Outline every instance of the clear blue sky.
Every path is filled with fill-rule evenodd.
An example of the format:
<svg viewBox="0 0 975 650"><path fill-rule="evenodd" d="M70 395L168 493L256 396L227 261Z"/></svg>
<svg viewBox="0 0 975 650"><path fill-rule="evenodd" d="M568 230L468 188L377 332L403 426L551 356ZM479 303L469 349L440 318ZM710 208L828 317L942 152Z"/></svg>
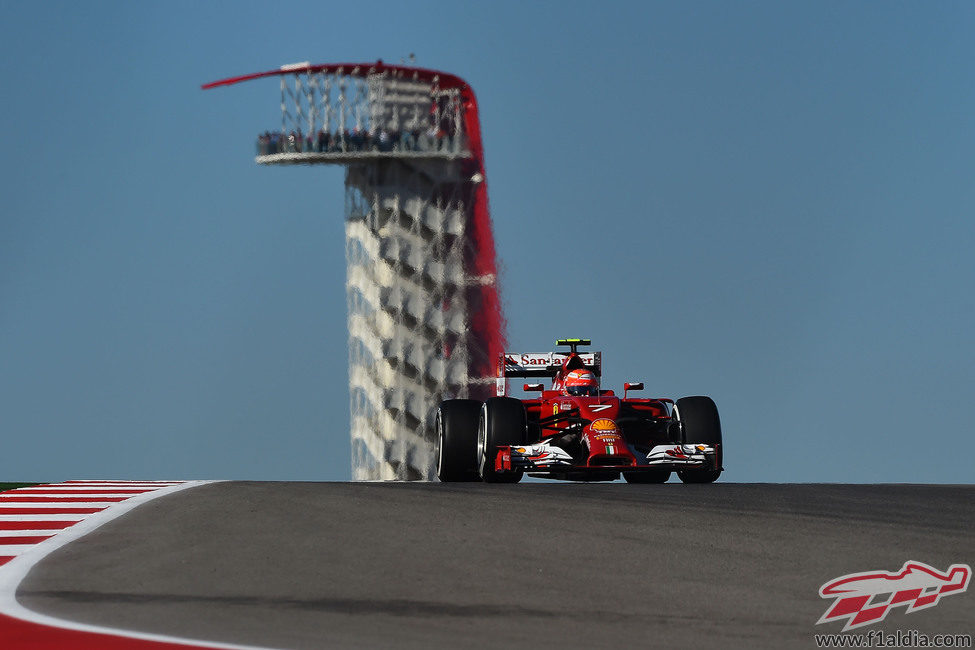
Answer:
<svg viewBox="0 0 975 650"><path fill-rule="evenodd" d="M258 168L252 161L254 135L279 123L275 79L204 92L201 83L293 62L396 61L414 51L420 65L454 72L472 83L480 102L489 189L512 349L545 352L556 336L589 336L603 349L607 384L642 379L653 396L712 395L722 412L728 481L972 482L975 439L971 402L975 385L975 155L975 6L969 3L827 2L513 3L32 3L1 0L0 21L3 145L0 149L0 480L111 478L349 479L342 171L337 168Z"/></svg>

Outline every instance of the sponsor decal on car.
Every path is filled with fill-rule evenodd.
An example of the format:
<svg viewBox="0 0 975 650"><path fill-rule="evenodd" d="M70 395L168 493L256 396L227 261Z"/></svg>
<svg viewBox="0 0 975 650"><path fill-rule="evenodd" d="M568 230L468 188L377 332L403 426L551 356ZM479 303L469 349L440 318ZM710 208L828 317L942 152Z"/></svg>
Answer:
<svg viewBox="0 0 975 650"><path fill-rule="evenodd" d="M605 405L593 405L589 406L589 410L595 412L599 412L608 409L612 408L613 404L607 404Z"/></svg>
<svg viewBox="0 0 975 650"><path fill-rule="evenodd" d="M558 353L527 353L517 354L507 353L504 358L506 369L512 370L516 370L520 367L540 368L544 368L561 365L569 355ZM594 353L587 353L577 355L585 366L592 366L596 365L596 358Z"/></svg>
<svg viewBox="0 0 975 650"><path fill-rule="evenodd" d="M971 567L965 564L953 564L944 572L918 561L907 561L900 571L892 572L880 570L849 574L831 580L821 586L819 592L820 598L836 600L815 624L846 620L843 631L877 623L884 620L891 608L905 606L908 613L936 606L943 596L960 594L966 591L971 577Z"/></svg>
<svg viewBox="0 0 975 650"><path fill-rule="evenodd" d="M616 431L619 429L613 420L606 418L601 418L592 422L591 427L594 431Z"/></svg>

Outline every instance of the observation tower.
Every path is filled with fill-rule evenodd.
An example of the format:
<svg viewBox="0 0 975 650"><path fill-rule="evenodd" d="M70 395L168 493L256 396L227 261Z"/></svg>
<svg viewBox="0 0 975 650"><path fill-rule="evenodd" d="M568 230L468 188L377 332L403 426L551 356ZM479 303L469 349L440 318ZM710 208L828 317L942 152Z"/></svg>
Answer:
<svg viewBox="0 0 975 650"><path fill-rule="evenodd" d="M353 480L429 480L433 478L433 418L438 402L447 397L487 398L497 375L493 364L503 350L504 325L498 292L496 258L489 212L481 135L475 94L467 83L454 75L413 67L387 65L381 62L361 64L291 64L275 70L225 79L202 86L207 89L270 77L280 78L280 124L258 135L256 163L264 165L328 164L345 166L345 214L352 460Z"/></svg>

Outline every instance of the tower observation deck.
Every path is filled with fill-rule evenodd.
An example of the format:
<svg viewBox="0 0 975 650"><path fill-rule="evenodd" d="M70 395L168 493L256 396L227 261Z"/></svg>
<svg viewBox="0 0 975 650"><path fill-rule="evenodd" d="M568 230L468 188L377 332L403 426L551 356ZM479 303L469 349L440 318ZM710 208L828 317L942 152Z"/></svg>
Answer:
<svg viewBox="0 0 975 650"><path fill-rule="evenodd" d="M470 85L454 75L413 67L384 65L381 61L369 64L292 64L275 70L221 80L202 86L206 89L262 78L280 77L280 124L256 136L256 162L265 165L328 164L345 166L345 214L352 460L353 480L430 480L433 476L433 418L437 404L447 397L489 397L496 375L495 361L503 350L504 324L498 292L495 249L488 207L482 145L476 99Z"/></svg>

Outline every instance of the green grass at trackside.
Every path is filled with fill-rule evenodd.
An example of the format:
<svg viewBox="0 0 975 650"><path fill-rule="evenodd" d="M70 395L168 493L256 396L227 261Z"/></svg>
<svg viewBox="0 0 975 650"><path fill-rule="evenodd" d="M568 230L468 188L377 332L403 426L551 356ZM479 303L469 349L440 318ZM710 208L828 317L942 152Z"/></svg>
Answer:
<svg viewBox="0 0 975 650"><path fill-rule="evenodd" d="M33 486L39 483L0 483L0 492L11 490L16 488Z"/></svg>

